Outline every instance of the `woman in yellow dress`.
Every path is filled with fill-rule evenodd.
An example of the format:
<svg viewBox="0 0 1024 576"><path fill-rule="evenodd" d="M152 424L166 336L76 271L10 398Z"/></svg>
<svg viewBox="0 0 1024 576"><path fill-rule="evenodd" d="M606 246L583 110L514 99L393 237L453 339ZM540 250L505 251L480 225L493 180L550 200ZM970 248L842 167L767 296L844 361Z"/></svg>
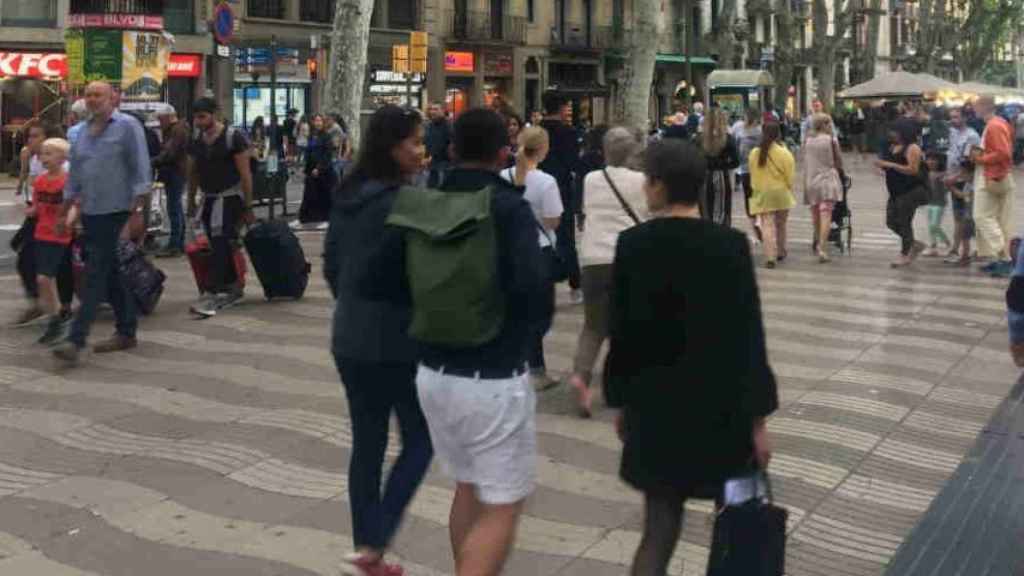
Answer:
<svg viewBox="0 0 1024 576"><path fill-rule="evenodd" d="M795 161L793 156L781 142L781 132L778 122L768 122L763 127L761 145L752 150L749 157L749 168L752 192L750 203L750 213L759 219L762 230L766 268L773 268L786 257L786 233L789 210L797 204L792 191L795 175Z"/></svg>

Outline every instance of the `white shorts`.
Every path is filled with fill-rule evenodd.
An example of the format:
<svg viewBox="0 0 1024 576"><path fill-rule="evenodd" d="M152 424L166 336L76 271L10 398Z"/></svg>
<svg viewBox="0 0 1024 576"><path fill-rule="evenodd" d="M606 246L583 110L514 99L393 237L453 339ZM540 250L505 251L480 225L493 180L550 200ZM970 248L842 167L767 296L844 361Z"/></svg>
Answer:
<svg viewBox="0 0 1024 576"><path fill-rule="evenodd" d="M532 493L535 485L536 469L535 394L527 373L509 379L487 380L454 376L420 365L416 380L420 403L428 424L436 456L446 473L460 483L473 484L476 488L476 496L483 503L497 505L519 502Z"/></svg>

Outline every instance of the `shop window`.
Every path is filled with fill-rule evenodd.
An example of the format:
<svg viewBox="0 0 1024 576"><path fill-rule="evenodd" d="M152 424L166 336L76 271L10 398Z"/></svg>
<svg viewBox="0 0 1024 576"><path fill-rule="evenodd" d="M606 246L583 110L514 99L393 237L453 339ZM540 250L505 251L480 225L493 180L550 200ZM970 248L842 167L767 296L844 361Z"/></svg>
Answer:
<svg viewBox="0 0 1024 576"><path fill-rule="evenodd" d="M329 24L333 23L335 12L335 0L302 0L300 7L300 20L310 22Z"/></svg>
<svg viewBox="0 0 1024 576"><path fill-rule="evenodd" d="M193 0L166 0L164 8L164 23L165 29L169 32L179 34L195 34L195 25L194 4Z"/></svg>
<svg viewBox="0 0 1024 576"><path fill-rule="evenodd" d="M247 15L251 17L255 17L277 19L284 19L285 0L248 0L248 8Z"/></svg>
<svg viewBox="0 0 1024 576"><path fill-rule="evenodd" d="M3 25L8 26L37 27L55 27L57 15L57 0L3 0L2 19Z"/></svg>
<svg viewBox="0 0 1024 576"><path fill-rule="evenodd" d="M416 28L416 3L409 0L388 0L388 19L389 28L401 30L411 30Z"/></svg>

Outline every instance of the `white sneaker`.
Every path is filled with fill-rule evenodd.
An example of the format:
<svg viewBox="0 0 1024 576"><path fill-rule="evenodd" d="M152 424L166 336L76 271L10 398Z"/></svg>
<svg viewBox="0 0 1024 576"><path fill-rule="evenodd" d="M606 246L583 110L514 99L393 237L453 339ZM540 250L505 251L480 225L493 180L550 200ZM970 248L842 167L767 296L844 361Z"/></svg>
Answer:
<svg viewBox="0 0 1024 576"><path fill-rule="evenodd" d="M204 317L211 317L215 315L217 310L216 303L217 296L212 293L205 293L200 296L197 302L190 307L190 311L194 314Z"/></svg>

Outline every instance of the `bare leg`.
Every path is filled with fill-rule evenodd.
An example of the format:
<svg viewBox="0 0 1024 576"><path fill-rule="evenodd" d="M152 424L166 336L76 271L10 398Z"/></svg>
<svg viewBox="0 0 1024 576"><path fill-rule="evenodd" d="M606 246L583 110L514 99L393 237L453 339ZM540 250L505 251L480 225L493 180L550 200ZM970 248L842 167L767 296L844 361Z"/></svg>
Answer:
<svg viewBox="0 0 1024 576"><path fill-rule="evenodd" d="M779 254L777 245L776 224L775 213L769 212L761 215L761 225L763 237L764 252L765 258L767 262L774 262L777 258Z"/></svg>
<svg viewBox="0 0 1024 576"><path fill-rule="evenodd" d="M457 566L459 562L459 555L468 534L481 512L481 505L476 498L473 484L458 483L451 508L449 525L451 544Z"/></svg>
<svg viewBox="0 0 1024 576"><path fill-rule="evenodd" d="M43 310L49 315L54 316L58 314L60 310L60 305L55 282L52 278L42 275L37 275L37 282L39 293L39 301Z"/></svg>
<svg viewBox="0 0 1024 576"><path fill-rule="evenodd" d="M679 540L682 524L684 497L670 491L652 491L645 493L645 517L644 530L640 544L636 552L630 576L665 576L673 553Z"/></svg>
<svg viewBox="0 0 1024 576"><path fill-rule="evenodd" d="M810 208L812 223L812 252L820 252L822 243L827 242L827 235L822 236L820 232L821 227L820 222L821 220L820 213L816 205L812 205Z"/></svg>
<svg viewBox="0 0 1024 576"><path fill-rule="evenodd" d="M775 213L777 250L778 254L784 257L788 255L787 242L787 226L789 210L781 210L776 212Z"/></svg>
<svg viewBox="0 0 1024 576"><path fill-rule="evenodd" d="M819 240L818 249L818 255L827 258L829 249L828 243L829 234L831 227L832 218L831 217L831 211L816 211L818 215L818 221L817 232Z"/></svg>
<svg viewBox="0 0 1024 576"><path fill-rule="evenodd" d="M456 576L498 576L501 572L513 544L522 510L523 501L504 505L490 505L479 502L472 491L472 486L460 484L459 489L467 486L473 499L474 520L466 525L460 517L460 527L457 534L454 521L452 531L453 544L457 542L459 547L455 549ZM453 519L455 514L455 508L453 503ZM462 503L468 509L470 504Z"/></svg>

